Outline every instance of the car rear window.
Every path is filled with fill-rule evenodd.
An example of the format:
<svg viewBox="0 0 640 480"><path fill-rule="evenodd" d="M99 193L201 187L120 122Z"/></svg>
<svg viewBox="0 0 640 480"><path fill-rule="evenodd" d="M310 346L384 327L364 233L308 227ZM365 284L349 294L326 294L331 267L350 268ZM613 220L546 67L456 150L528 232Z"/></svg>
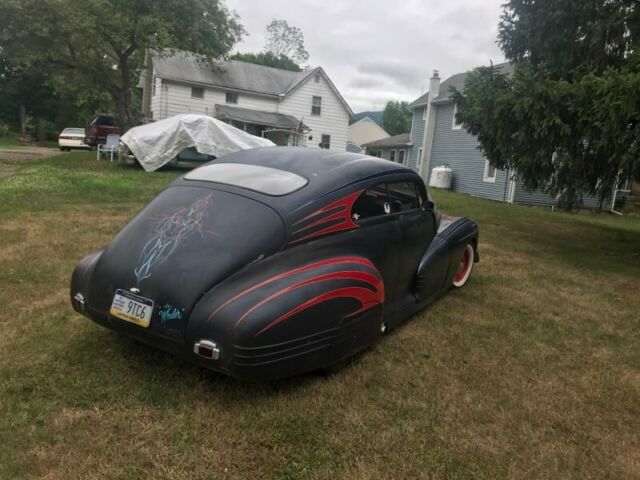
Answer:
<svg viewBox="0 0 640 480"><path fill-rule="evenodd" d="M73 134L84 134L85 132L83 128L65 128L62 133Z"/></svg>
<svg viewBox="0 0 640 480"><path fill-rule="evenodd" d="M255 165L223 163L215 163L195 169L184 176L184 180L213 182L243 188L272 196L280 196L292 193L302 188L308 183L308 179L290 172L273 168Z"/></svg>
<svg viewBox="0 0 640 480"><path fill-rule="evenodd" d="M99 115L94 118L90 123L91 126L112 126L114 125L114 121L113 117L101 115Z"/></svg>

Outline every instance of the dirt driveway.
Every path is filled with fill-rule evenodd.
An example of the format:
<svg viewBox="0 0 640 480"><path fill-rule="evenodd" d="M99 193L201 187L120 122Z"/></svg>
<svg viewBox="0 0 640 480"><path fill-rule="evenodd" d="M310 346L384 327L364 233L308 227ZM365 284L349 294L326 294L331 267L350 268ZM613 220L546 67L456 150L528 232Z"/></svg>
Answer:
<svg viewBox="0 0 640 480"><path fill-rule="evenodd" d="M30 146L26 147L12 147L0 148L0 178L6 176L10 175L17 169L19 165L27 162L47 158L56 155L60 153L58 149L43 147Z"/></svg>

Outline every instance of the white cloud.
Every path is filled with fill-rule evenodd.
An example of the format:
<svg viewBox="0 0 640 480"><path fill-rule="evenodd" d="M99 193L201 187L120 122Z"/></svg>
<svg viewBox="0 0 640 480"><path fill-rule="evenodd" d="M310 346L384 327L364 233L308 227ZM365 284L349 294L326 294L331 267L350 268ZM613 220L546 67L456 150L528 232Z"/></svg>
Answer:
<svg viewBox="0 0 640 480"><path fill-rule="evenodd" d="M381 109L388 100L412 100L420 96L428 84L428 78L434 69L439 69L443 78L493 60L495 64L504 60L496 42L501 0L450 0L443 2L416 0L391 1L387 0L270 0L226 0L227 6L237 12L249 35L236 47L236 51L249 52L261 51L265 43L265 27L273 18L282 19L302 29L305 36L305 44L310 55L309 64L324 68L354 111Z"/></svg>

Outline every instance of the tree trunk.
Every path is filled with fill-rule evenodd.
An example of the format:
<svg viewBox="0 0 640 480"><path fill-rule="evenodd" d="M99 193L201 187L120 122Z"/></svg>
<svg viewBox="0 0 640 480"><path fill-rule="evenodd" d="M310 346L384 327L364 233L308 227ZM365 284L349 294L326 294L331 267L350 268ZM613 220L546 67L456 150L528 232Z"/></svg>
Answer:
<svg viewBox="0 0 640 480"><path fill-rule="evenodd" d="M22 137L26 137L26 109L25 105L21 101L19 108L19 114L20 132Z"/></svg>
<svg viewBox="0 0 640 480"><path fill-rule="evenodd" d="M132 103L131 81L128 61L125 59L121 59L120 63L121 81L121 85L119 90L114 98L117 110L117 121L122 133L126 131L137 124L137 117L134 111Z"/></svg>

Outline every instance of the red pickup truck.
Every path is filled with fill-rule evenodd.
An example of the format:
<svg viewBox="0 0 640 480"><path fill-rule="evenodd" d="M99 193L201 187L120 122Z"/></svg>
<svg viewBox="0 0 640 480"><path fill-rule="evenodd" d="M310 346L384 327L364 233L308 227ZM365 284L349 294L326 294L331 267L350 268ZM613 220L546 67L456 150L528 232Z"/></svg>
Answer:
<svg viewBox="0 0 640 480"><path fill-rule="evenodd" d="M92 117L85 129L85 143L92 148L96 148L98 144L102 144L106 143L106 137L110 134L119 134L120 132L119 128L115 125L115 117L111 114L100 113Z"/></svg>

